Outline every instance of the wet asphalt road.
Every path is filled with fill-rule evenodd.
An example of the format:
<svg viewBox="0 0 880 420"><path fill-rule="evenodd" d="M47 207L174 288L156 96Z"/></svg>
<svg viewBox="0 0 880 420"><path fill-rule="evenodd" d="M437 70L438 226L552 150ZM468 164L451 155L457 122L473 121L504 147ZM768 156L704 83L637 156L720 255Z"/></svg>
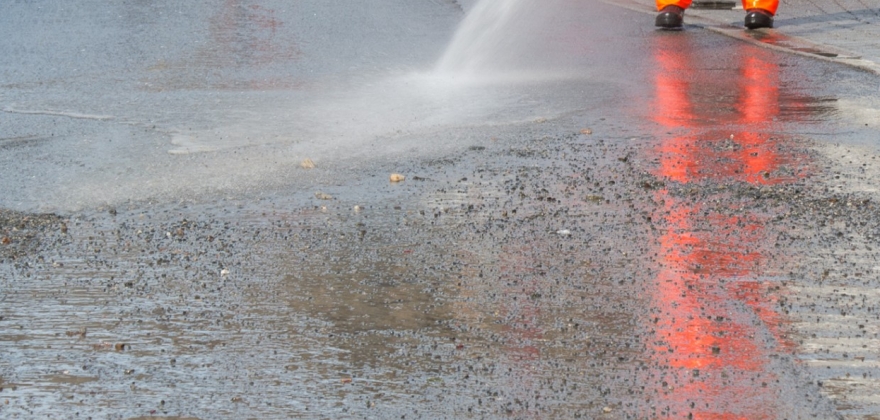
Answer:
<svg viewBox="0 0 880 420"><path fill-rule="evenodd" d="M702 30L654 32L651 17L599 3L548 0L539 14L526 1L499 2L509 16L485 39L477 65L453 40L465 14L480 4L437 1L335 6L317 2L118 3L14 4L2 18L6 61L0 66L0 177L0 414L5 418L871 418L880 414L878 399L878 210L874 76L844 67L769 51ZM590 18L598 13L613 17L597 25ZM404 182L389 182L391 172L406 175Z"/></svg>

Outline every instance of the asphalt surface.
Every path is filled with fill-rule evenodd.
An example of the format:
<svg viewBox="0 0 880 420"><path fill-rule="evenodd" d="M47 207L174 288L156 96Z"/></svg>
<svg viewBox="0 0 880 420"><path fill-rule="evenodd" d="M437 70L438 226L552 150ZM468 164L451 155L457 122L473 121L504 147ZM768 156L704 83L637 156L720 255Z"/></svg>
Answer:
<svg viewBox="0 0 880 420"><path fill-rule="evenodd" d="M808 44L823 52L843 46L785 31L823 18L788 18L780 11L777 30L748 33L734 26L742 11L689 11L685 31L656 31L648 3L502 0L488 5L467 1L279 2L83 2L9 4L0 20L0 85L0 418L622 418L870 419L880 416L877 289L880 284L879 79L848 56L869 57L870 44L834 57L789 46ZM761 34L787 36L771 46Z"/></svg>

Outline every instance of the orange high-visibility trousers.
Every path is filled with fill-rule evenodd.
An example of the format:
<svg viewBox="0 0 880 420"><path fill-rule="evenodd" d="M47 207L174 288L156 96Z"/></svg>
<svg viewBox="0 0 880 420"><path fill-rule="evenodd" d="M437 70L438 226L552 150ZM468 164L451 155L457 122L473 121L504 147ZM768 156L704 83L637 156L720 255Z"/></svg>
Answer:
<svg viewBox="0 0 880 420"><path fill-rule="evenodd" d="M745 10L756 9L762 9L769 12L775 16L779 4L779 0L742 0L742 5ZM692 0L656 0L656 3L658 10L670 5L677 6L686 9L691 5Z"/></svg>

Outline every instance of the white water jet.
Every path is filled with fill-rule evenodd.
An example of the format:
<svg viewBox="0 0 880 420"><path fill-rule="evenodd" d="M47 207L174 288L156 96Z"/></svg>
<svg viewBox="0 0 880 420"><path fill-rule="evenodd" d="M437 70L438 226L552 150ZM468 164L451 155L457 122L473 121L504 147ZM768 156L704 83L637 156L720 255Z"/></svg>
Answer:
<svg viewBox="0 0 880 420"><path fill-rule="evenodd" d="M509 34L512 25L525 10L524 6L534 0L482 0L469 12L457 31L438 64L437 69L441 72L476 70L485 65L489 59L488 54L502 49L508 50L512 39Z"/></svg>
<svg viewBox="0 0 880 420"><path fill-rule="evenodd" d="M441 58L430 72L400 74L340 87L322 86L291 101L273 102L265 109L256 110L228 120L237 122L199 130L173 130L171 154L189 154L275 143L302 144L305 140L314 149L334 150L338 153L379 137L395 137L401 133L437 130L443 127L503 123L528 120L536 112L553 113L534 97L535 92L522 86L573 77L583 77L583 71L575 72L563 38L580 32L572 27L572 11L577 9L576 0L480 0L468 11ZM284 125L272 124L276 121L285 121Z"/></svg>
<svg viewBox="0 0 880 420"><path fill-rule="evenodd" d="M539 96L546 91L545 82L584 76L583 67L577 68L578 54L571 54L571 37L583 34L573 13L584 8L574 0L480 0L470 9L434 68L429 72L397 75L342 87L326 86L287 102L273 102L267 107L235 118L236 123L219 125L205 130L173 131L171 154L189 154L274 143L307 144L315 157L318 149L328 150L327 154L354 150L360 145L380 137L396 137L402 133L439 130L445 127L506 123L530 120L538 113L545 117L559 112ZM285 121L284 125L276 125L272 121ZM530 89L541 84L541 89Z"/></svg>
<svg viewBox="0 0 880 420"><path fill-rule="evenodd" d="M564 0L481 0L467 14L435 68L437 74L458 79L504 82L520 80L537 80L566 77L564 59L553 47L554 38L559 38L560 27L564 27L565 11L572 6Z"/></svg>

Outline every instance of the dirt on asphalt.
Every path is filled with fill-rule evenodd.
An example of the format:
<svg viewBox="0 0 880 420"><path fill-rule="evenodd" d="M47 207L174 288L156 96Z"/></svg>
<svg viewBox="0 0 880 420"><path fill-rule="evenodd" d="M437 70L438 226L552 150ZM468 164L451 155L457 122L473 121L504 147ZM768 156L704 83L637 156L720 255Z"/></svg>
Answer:
<svg viewBox="0 0 880 420"><path fill-rule="evenodd" d="M672 145L610 122L561 119L487 131L482 141L447 157L395 165L406 181L389 183L390 166L363 173L357 185L314 185L327 199L308 193L167 204L134 204L64 215L2 214L2 303L0 309L0 411L5 418L290 418L643 418L730 415L752 418L858 417L875 412L876 328L877 237L880 233L876 196L867 192L828 186L869 179L877 161L860 152L862 172L835 174L834 146L819 147L803 137L773 138L752 146L725 138L691 147L686 142ZM774 154L782 163L770 172L680 178L668 169L684 163L725 161L731 153Z"/></svg>

